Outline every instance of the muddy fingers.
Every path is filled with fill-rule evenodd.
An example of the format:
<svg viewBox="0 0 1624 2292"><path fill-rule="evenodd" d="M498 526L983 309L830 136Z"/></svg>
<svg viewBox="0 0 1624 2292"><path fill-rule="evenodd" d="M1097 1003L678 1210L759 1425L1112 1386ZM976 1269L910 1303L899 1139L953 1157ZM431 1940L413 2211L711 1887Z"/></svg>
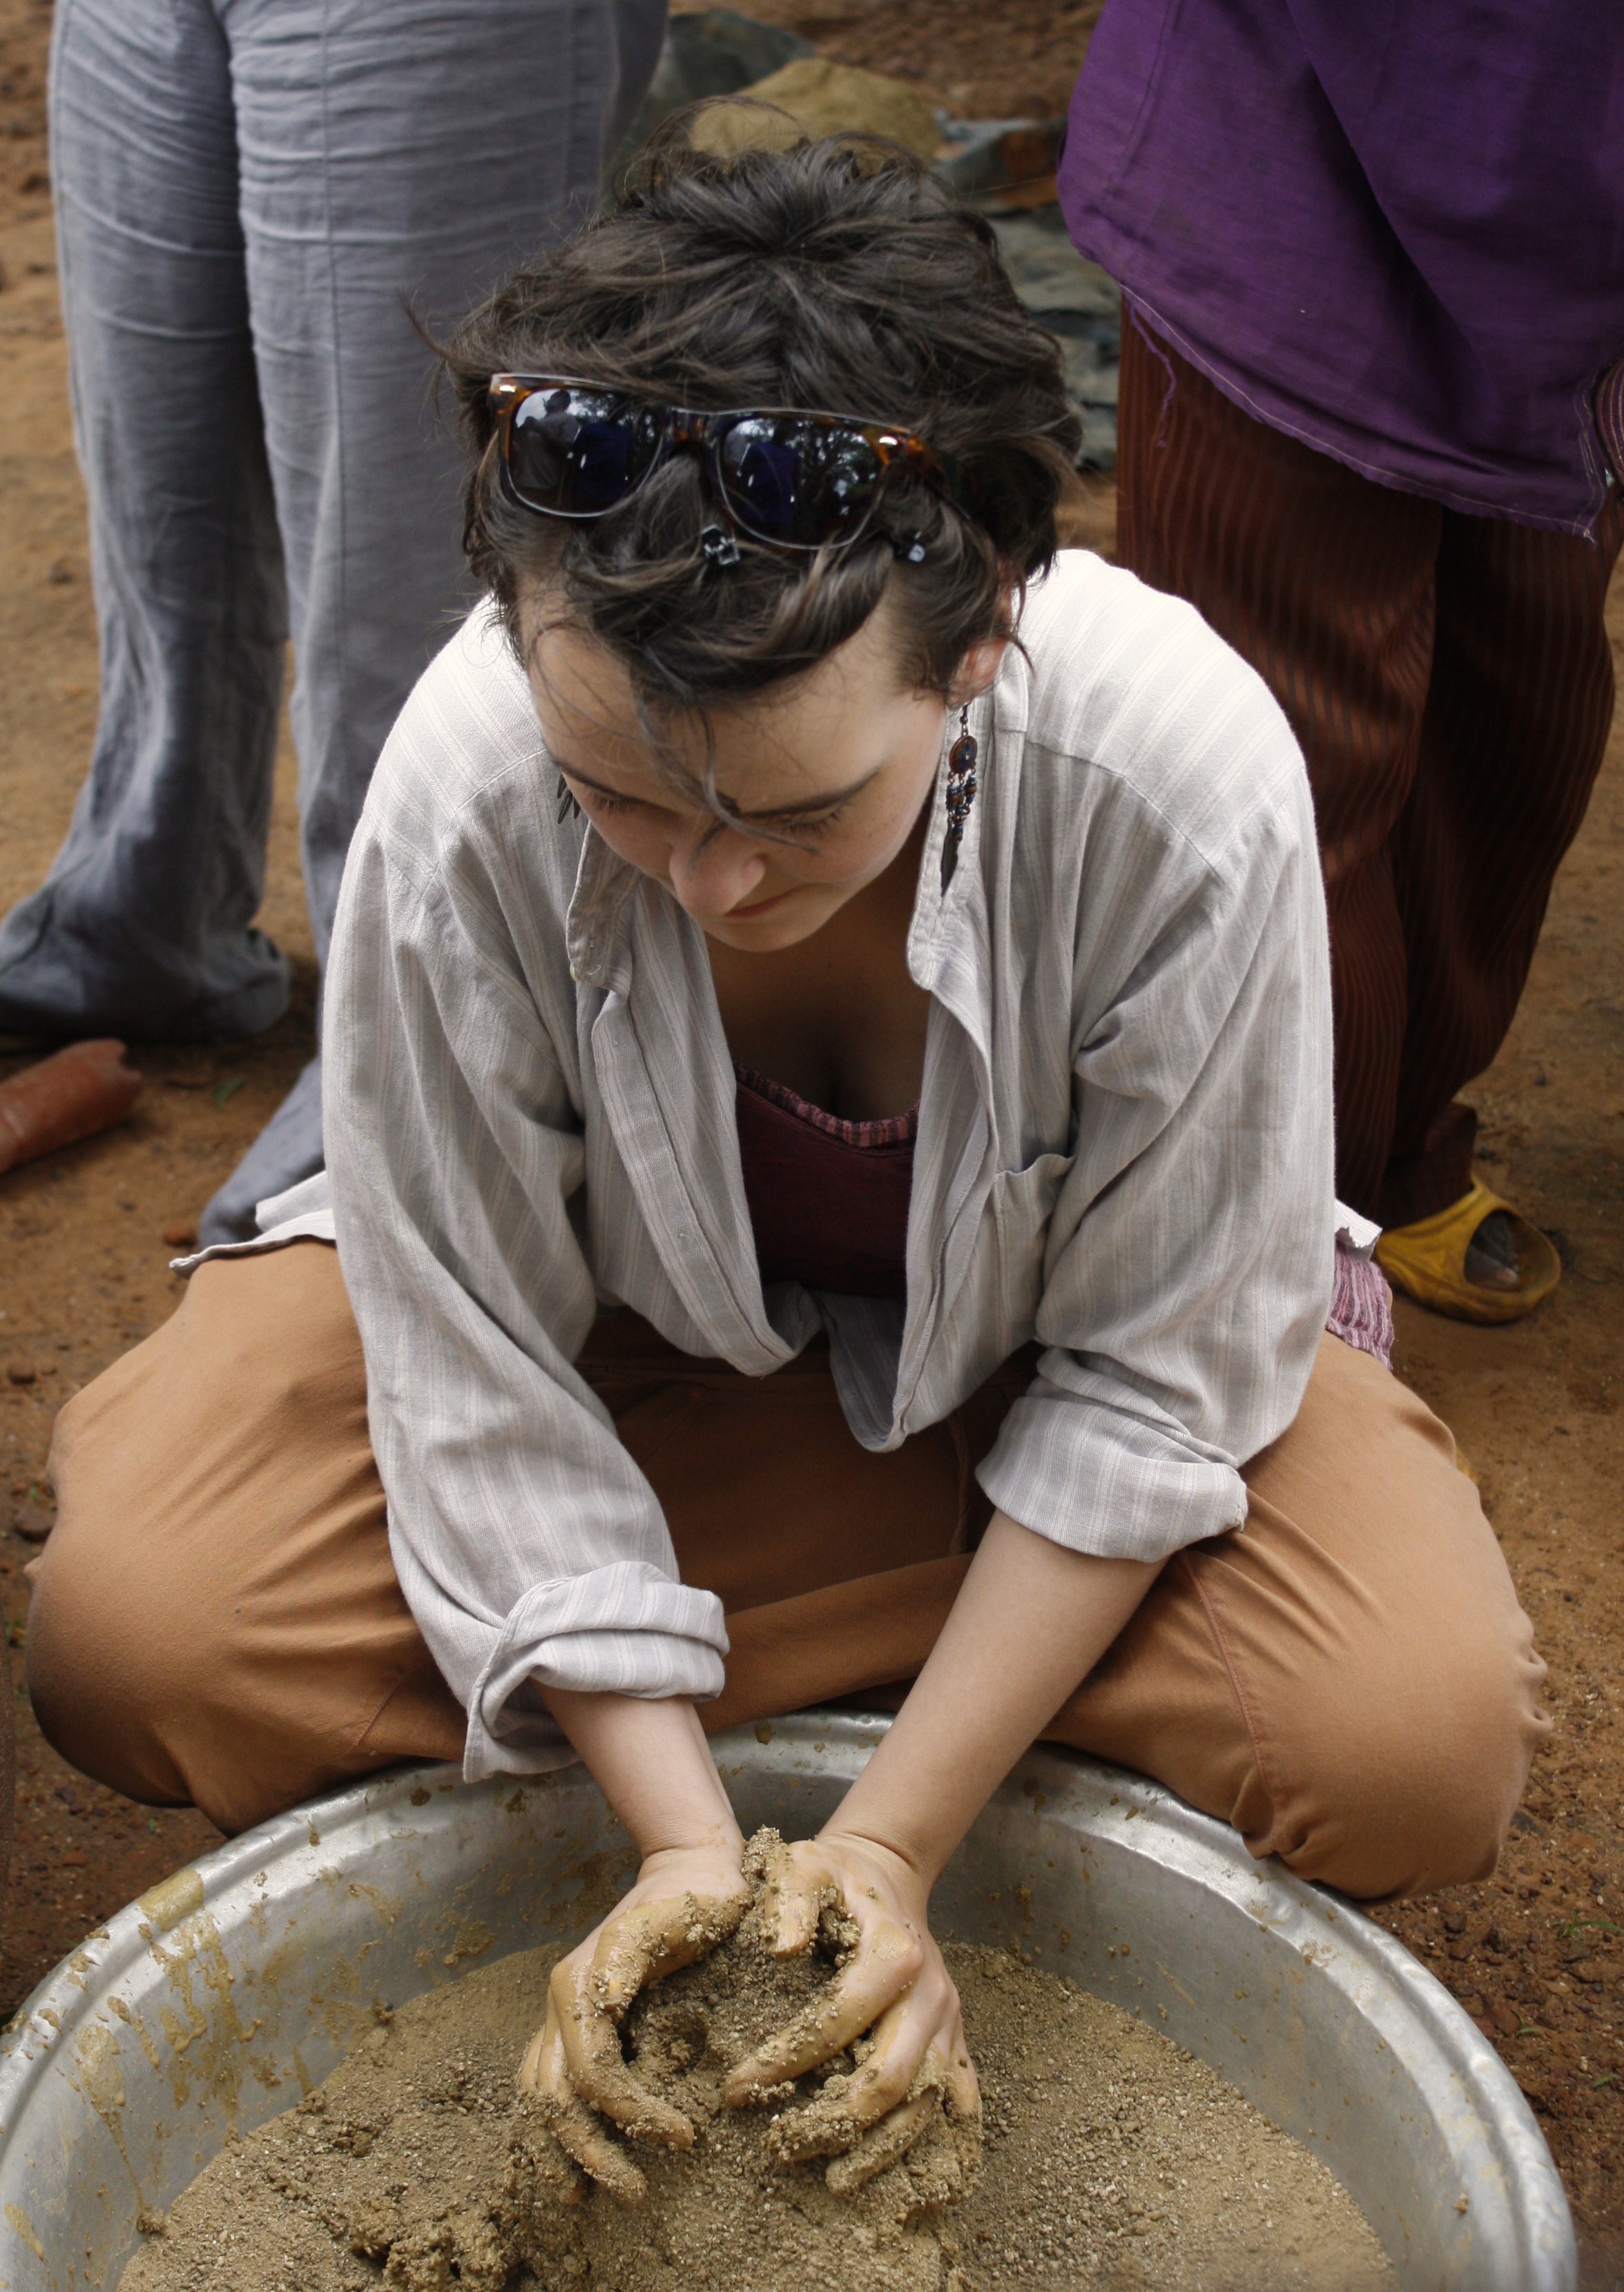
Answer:
<svg viewBox="0 0 1624 2292"><path fill-rule="evenodd" d="M649 1983L707 1955L737 1929L749 1900L743 1891L732 1898L699 1900L690 1891L672 1901L648 1902L604 1925L593 1961L591 1981L594 1997L603 2011L618 2019L633 1998Z"/></svg>
<svg viewBox="0 0 1624 2292"><path fill-rule="evenodd" d="M949 2114L957 2122L979 2132L982 2120L982 2108L979 2081L975 2070L961 2038L955 2047L946 2072L944 2096Z"/></svg>
<svg viewBox="0 0 1624 2292"><path fill-rule="evenodd" d="M639 2202L647 2191L644 2175L608 2128L674 2150L691 2149L696 2135L690 2117L652 2091L626 2064L620 2026L642 1991L707 1955L735 1932L752 1896L738 1864L741 1850L736 1834L691 1850L673 1850L649 1858L634 1887L602 1924L553 1969L545 2024L526 2050L518 2078L561 2149L582 2171L623 2202Z"/></svg>
<svg viewBox="0 0 1624 2292"><path fill-rule="evenodd" d="M863 1934L855 1956L820 1999L730 2071L723 2093L730 2106L742 2106L761 2101L782 2085L829 2061L877 2023L901 1993L906 1993L925 1957L918 1940L893 1919L879 1919Z"/></svg>
<svg viewBox="0 0 1624 2292"><path fill-rule="evenodd" d="M549 1987L549 2011L544 2038L555 2028L564 2078L574 2098L613 2121L630 2135L682 2150L692 2146L693 2126L683 2112L652 2094L629 2070L622 2055L618 2020L598 1997L595 1965L583 1967L578 1957L562 1962L555 1970Z"/></svg>
<svg viewBox="0 0 1624 2292"><path fill-rule="evenodd" d="M531 2095L543 2122L565 2153L579 2168L622 2203L639 2203L647 2192L645 2177L570 2088L557 2020L550 2006L546 2024L527 2051L520 2073L520 2088Z"/></svg>
<svg viewBox="0 0 1624 2292"><path fill-rule="evenodd" d="M914 2099L905 2102L861 2137L853 2149L832 2159L824 2175L828 2187L837 2196L852 2196L877 2175L902 2159L941 2112L941 2092L933 2085Z"/></svg>
<svg viewBox="0 0 1624 2292"><path fill-rule="evenodd" d="M747 1845L744 1867L746 1876L759 1888L760 1925L772 1956L785 1957L802 1955L813 1946L823 1912L838 1902L838 1889L827 1868L812 1858L805 1844L791 1849L776 1831L764 1828Z"/></svg>
<svg viewBox="0 0 1624 2292"><path fill-rule="evenodd" d="M851 2151L861 2139L866 2127L852 2113L850 2105L851 2077L837 2073L829 2077L814 2100L803 2109L787 2110L772 2118L764 2137L764 2146L772 2161L782 2165L796 2164L818 2156L834 2156Z"/></svg>
<svg viewBox="0 0 1624 2292"><path fill-rule="evenodd" d="M784 2113L774 2119L765 2138L769 2155L782 2164L824 2155L852 2162L852 2175L830 2167L828 2184L839 2194L853 2191L905 2154L933 2119L952 2078L949 2065L937 2047L930 2047L906 2088L885 2063L885 2044L879 2042L865 2064L852 2076L837 2074L828 2078L817 2098L804 2110Z"/></svg>

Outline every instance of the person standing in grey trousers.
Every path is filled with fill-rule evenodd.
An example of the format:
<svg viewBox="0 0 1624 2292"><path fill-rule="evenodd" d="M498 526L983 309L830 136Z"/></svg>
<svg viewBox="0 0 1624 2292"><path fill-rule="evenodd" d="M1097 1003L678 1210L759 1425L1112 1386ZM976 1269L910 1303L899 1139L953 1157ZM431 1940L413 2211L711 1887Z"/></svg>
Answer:
<svg viewBox="0 0 1624 2292"><path fill-rule="evenodd" d="M44 884L0 923L0 1031L57 1039L104 1033L174 1041L239 1039L271 1026L288 1002L289 964L252 920L261 900L285 647L292 634L303 872L318 956L324 964L344 857L383 740L417 676L471 600L459 551L459 454L432 406L432 359L408 313L446 327L539 245L582 222L658 58L666 0L59 0L52 53L51 133L76 441L89 497L92 563L101 632L101 702L94 751L67 839ZM319 1059L314 1061L203 1216L205 1241L252 1233L254 1207L321 1166Z"/></svg>

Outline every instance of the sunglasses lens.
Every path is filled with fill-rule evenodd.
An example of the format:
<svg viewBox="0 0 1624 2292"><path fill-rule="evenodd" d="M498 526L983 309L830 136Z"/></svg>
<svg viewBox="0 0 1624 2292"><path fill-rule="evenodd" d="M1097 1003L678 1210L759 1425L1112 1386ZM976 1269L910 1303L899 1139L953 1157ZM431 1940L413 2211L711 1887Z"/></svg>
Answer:
<svg viewBox="0 0 1624 2292"><path fill-rule="evenodd" d="M659 448L659 424L651 410L613 393L559 386L530 392L513 413L509 430L508 472L516 495L528 504L552 513L588 517L601 514L627 497L652 466Z"/></svg>
<svg viewBox="0 0 1624 2292"><path fill-rule="evenodd" d="M762 539L810 548L843 537L860 521L871 504L885 469L879 456L858 430L789 416L749 416L731 423L718 444L715 459L721 491L739 526Z"/></svg>

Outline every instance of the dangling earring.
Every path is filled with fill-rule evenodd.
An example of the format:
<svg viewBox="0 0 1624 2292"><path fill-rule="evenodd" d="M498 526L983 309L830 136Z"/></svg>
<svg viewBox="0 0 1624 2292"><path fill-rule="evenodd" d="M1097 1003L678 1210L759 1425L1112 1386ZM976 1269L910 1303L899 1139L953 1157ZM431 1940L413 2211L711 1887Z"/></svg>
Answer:
<svg viewBox="0 0 1624 2292"><path fill-rule="evenodd" d="M561 825L572 816L578 819L582 816L581 808L563 776L560 771L557 781L557 800L556 819Z"/></svg>
<svg viewBox="0 0 1624 2292"><path fill-rule="evenodd" d="M978 744L967 727L967 704L960 708L960 734L949 751L945 801L947 825L941 850L941 882L944 896L956 871L960 843L977 790Z"/></svg>

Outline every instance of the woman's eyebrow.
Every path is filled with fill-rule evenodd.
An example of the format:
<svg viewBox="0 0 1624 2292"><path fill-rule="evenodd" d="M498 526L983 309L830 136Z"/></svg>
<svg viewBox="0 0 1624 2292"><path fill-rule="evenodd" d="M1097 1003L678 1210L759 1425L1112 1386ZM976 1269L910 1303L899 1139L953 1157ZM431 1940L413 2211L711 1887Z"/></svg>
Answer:
<svg viewBox="0 0 1624 2292"><path fill-rule="evenodd" d="M832 810L854 797L877 777L881 767L876 766L848 787L763 811L740 811L720 798L728 819L742 822L772 822ZM605 787L572 764L554 758L556 769L585 787L614 800L627 801L625 791Z"/></svg>

